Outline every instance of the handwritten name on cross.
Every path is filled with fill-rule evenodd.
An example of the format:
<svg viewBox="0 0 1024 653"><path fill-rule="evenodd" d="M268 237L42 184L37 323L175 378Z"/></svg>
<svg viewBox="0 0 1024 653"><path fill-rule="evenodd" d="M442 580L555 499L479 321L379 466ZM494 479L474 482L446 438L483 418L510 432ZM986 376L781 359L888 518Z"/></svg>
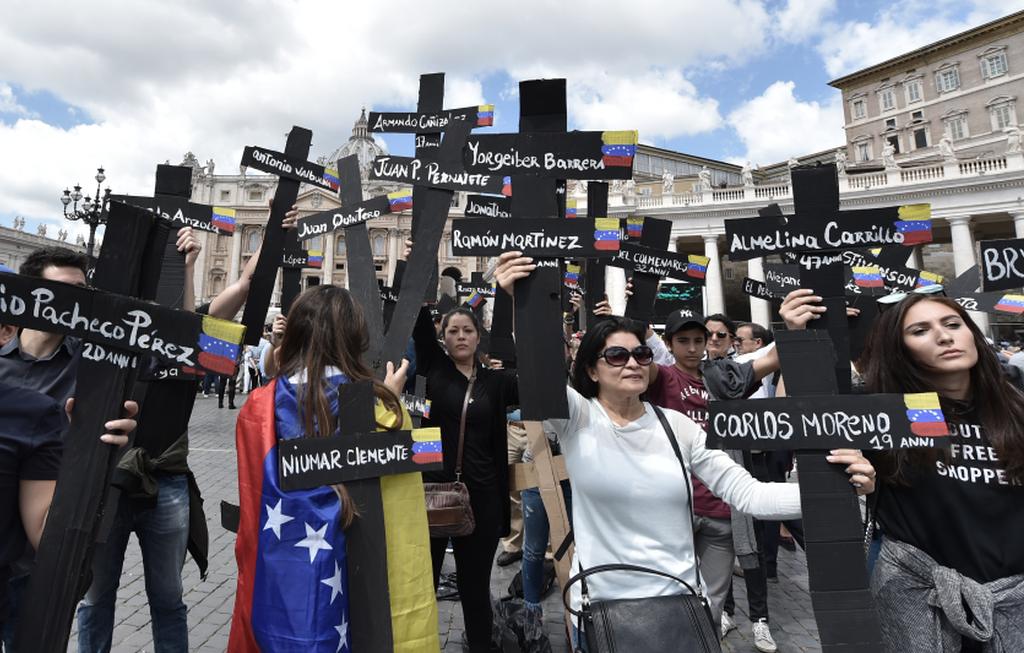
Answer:
<svg viewBox="0 0 1024 653"><path fill-rule="evenodd" d="M68 429L64 435L65 449L55 492L16 635L18 649L54 653L65 650L75 608L90 577L89 573L92 550L101 521L116 451L96 438L112 415L119 414L133 386L136 354L152 355L168 363L201 367L219 373L234 373L245 328L234 323L167 308L131 298L140 293L144 267L160 265L160 258L146 259L147 243L154 231L154 216L146 210L112 201L104 240L94 276L95 290L10 274L0 274L0 322L83 338L82 360L77 371L76 400Z"/></svg>

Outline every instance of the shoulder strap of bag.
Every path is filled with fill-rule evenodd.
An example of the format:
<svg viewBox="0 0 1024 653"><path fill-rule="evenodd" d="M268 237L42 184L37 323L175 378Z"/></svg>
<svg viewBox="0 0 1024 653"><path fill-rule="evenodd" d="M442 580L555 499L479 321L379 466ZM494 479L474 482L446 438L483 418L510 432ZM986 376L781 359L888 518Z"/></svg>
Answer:
<svg viewBox="0 0 1024 653"><path fill-rule="evenodd" d="M467 389L464 398L460 420L459 439L455 472L456 476L456 481L461 481L462 466L466 425L468 408L477 374L476 366L474 364L468 383Z"/></svg>
<svg viewBox="0 0 1024 653"><path fill-rule="evenodd" d="M694 518L692 492L690 476L682 455L677 439L664 413L661 408L653 404L651 404L668 438L683 472L685 485L687 490L688 507L692 525ZM694 562L696 581L697 593L702 596L702 589L699 570L699 563L697 559L696 547L694 542Z"/></svg>

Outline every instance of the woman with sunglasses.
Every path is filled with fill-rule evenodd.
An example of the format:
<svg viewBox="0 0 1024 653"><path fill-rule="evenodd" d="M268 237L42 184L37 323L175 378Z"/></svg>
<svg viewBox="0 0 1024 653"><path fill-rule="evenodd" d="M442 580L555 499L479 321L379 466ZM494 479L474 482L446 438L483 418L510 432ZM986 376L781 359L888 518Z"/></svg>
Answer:
<svg viewBox="0 0 1024 653"><path fill-rule="evenodd" d="M719 496L743 512L765 519L794 518L800 515L799 491L795 484L760 483L723 452L704 448L705 433L696 423L674 410L663 411L671 432L663 427L656 409L640 397L648 388L648 373L655 354L644 342L645 327L632 320L613 316L597 323L584 335L575 362L571 386L567 388L569 419L548 421L545 428L555 432L562 446L573 494L573 525L576 547L573 570L618 562L668 572L692 583L697 579L691 515L689 477L682 472L680 461ZM594 600L649 597L676 594L684 590L674 582L647 574L611 572L588 578L589 597ZM495 275L502 288L512 295L517 280L530 276L536 265L517 251L502 254ZM873 468L857 451L840 450L828 460L844 465L862 494L873 490ZM579 584L573 584L570 597L573 610L581 608ZM679 446L678 456L670 438Z"/></svg>
<svg viewBox="0 0 1024 653"><path fill-rule="evenodd" d="M1011 385L983 335L962 307L942 295L941 286L883 297L862 360L866 392L881 393L938 392L951 433L950 449L904 449L870 455L878 470L879 490L873 500L875 517L884 532L880 554L872 575L872 586L888 651L1024 651L1024 394ZM789 293L779 312L791 329L803 328L825 310L810 290Z"/></svg>

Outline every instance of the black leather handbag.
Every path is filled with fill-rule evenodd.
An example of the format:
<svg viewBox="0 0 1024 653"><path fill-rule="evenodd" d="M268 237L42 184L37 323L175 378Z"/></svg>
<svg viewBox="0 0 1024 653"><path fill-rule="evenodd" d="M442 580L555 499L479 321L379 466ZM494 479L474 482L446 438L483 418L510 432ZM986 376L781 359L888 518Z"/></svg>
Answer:
<svg viewBox="0 0 1024 653"><path fill-rule="evenodd" d="M639 653L698 652L721 653L719 630L713 622L709 603L704 595L700 580L699 567L695 567L696 588L677 576L659 570L628 564L607 564L584 569L580 563L580 572L570 579L563 590L563 604L578 621L577 625L589 653ZM609 571L625 571L659 576L675 580L689 592L675 595L628 599L590 600L586 578ZM663 413L658 407L654 407L682 469L687 490L688 504L692 518L692 493L687 469L674 434ZM577 582L581 583L581 611L570 608L568 597L571 586Z"/></svg>

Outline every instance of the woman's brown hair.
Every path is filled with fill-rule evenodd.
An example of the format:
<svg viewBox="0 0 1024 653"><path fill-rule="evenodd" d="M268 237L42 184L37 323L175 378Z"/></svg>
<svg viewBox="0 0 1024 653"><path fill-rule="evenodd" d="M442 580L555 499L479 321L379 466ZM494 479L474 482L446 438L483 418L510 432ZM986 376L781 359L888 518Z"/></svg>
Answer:
<svg viewBox="0 0 1024 653"><path fill-rule="evenodd" d="M926 370L919 366L904 343L903 325L908 311L920 301L932 301L954 310L972 334L978 357L977 362L970 371L971 396L989 441L996 452L1008 478L1012 481L1024 481L1024 395L1009 382L996 355L975 323L960 305L948 298L911 293L907 298L879 315L874 324L861 360L866 364L864 371L866 390L873 393L905 393L937 391ZM889 482L905 482L907 467L934 463L938 456L937 449L910 449L882 453L873 459L880 475ZM948 421L953 408L951 401L939 395L942 407Z"/></svg>
<svg viewBox="0 0 1024 653"><path fill-rule="evenodd" d="M306 437L327 437L336 433L337 417L333 412L327 395L328 385L324 371L332 366L341 370L351 382L372 381L376 394L387 410L396 416L395 424L389 427L378 423L380 427L395 430L401 427L402 410L398 397L385 386L374 379L362 357L369 345L367 326L361 309L347 290L329 285L321 285L304 291L294 302L287 317L287 324L279 350L279 374L286 376L305 373L307 383L298 387L298 400ZM359 514L344 486L339 484L334 487L341 502L341 519L344 528Z"/></svg>

